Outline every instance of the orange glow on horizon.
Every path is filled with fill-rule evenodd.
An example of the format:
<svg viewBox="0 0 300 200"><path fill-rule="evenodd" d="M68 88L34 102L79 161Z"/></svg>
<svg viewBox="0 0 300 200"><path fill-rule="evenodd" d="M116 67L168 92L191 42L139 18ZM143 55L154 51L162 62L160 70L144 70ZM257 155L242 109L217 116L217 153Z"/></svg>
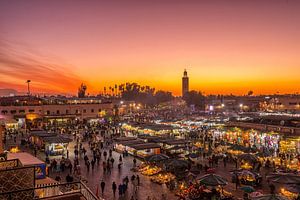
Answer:
<svg viewBox="0 0 300 200"><path fill-rule="evenodd" d="M256 94L298 93L300 88L300 22L300 1L269 0L263 1L238 1L234 0L190 1L143 1L133 0L129 2L119 1L44 1L38 2L30 0L25 2L14 0L0 2L0 88L12 88L26 93L27 87L24 81L31 79L31 93L59 93L76 95L78 87L82 82L87 85L89 94L99 94L106 87L128 82L133 82L154 87L158 90L168 90L177 96L181 95L181 79L185 68L187 69L190 83L190 90L202 91L206 94L247 94L250 89Z"/></svg>

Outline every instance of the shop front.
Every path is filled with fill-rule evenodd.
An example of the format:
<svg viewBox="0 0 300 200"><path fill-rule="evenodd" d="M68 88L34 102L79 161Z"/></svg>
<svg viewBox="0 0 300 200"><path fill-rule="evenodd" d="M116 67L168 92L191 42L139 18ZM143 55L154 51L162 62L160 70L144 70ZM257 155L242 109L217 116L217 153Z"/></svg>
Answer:
<svg viewBox="0 0 300 200"><path fill-rule="evenodd" d="M279 147L278 145L280 140L280 136L279 133L271 132L265 133L254 130L253 129L249 130L244 130L237 128L233 128L233 129L221 131L219 130L214 130L212 134L213 134L214 137L224 141L230 144L235 144L240 145L246 147L254 147L261 150L265 149L269 151L276 152L277 152Z"/></svg>

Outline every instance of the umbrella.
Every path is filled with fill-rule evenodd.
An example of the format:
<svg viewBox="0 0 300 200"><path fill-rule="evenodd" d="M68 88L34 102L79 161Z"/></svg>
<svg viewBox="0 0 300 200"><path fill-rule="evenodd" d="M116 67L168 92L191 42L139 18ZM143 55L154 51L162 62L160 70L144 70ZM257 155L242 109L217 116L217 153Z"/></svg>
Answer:
<svg viewBox="0 0 300 200"><path fill-rule="evenodd" d="M250 147L248 147L244 149L244 152L249 153L257 153L258 150L257 149L252 147L253 148Z"/></svg>
<svg viewBox="0 0 300 200"><path fill-rule="evenodd" d="M247 148L240 145L234 144L232 145L231 146L229 149L236 150L244 150Z"/></svg>
<svg viewBox="0 0 300 200"><path fill-rule="evenodd" d="M199 169L195 167L191 167L190 172L194 174L200 174L200 170Z"/></svg>
<svg viewBox="0 0 300 200"><path fill-rule="evenodd" d="M286 190L288 190L290 192L299 194L300 192L300 184L291 184L293 185L288 185L286 186Z"/></svg>
<svg viewBox="0 0 300 200"><path fill-rule="evenodd" d="M200 183L204 184L208 186L212 186L227 185L227 183L226 179L225 179L218 175L214 174L207 174L209 175L205 175L199 178Z"/></svg>
<svg viewBox="0 0 300 200"><path fill-rule="evenodd" d="M258 160L256 156L252 154L246 153L244 154L242 154L237 157L241 160L243 160L251 162L256 162Z"/></svg>
<svg viewBox="0 0 300 200"><path fill-rule="evenodd" d="M266 194L268 195L256 196L258 197L253 197L252 200L289 200L285 197L280 195L272 194Z"/></svg>
<svg viewBox="0 0 300 200"><path fill-rule="evenodd" d="M189 178L194 178L198 176L194 174L195 173L189 172L188 173L186 176Z"/></svg>
<svg viewBox="0 0 300 200"><path fill-rule="evenodd" d="M146 161L151 162L158 162L163 161L168 159L169 157L163 154L155 154L157 155L152 155L145 158Z"/></svg>
<svg viewBox="0 0 300 200"><path fill-rule="evenodd" d="M230 171L231 174L244 175L249 175L254 177L258 175L254 172L244 169L237 169L239 170L234 170Z"/></svg>
<svg viewBox="0 0 300 200"><path fill-rule="evenodd" d="M251 193L255 191L255 189L251 186L244 186L240 188L242 190L247 193Z"/></svg>
<svg viewBox="0 0 300 200"><path fill-rule="evenodd" d="M190 154L189 155L190 158L195 158L199 157L199 155L195 153L192 153Z"/></svg>
<svg viewBox="0 0 300 200"><path fill-rule="evenodd" d="M271 153L266 151L262 152L260 152L255 154L256 156L261 157L267 157L271 156Z"/></svg>
<svg viewBox="0 0 300 200"><path fill-rule="evenodd" d="M271 175L267 176L267 179L271 180L272 182L288 184L296 184L300 183L300 176L295 174L289 173L275 173L273 174L269 174Z"/></svg>
<svg viewBox="0 0 300 200"><path fill-rule="evenodd" d="M189 168L189 164L188 161L175 159L173 159L168 162L167 163L167 167L170 168Z"/></svg>

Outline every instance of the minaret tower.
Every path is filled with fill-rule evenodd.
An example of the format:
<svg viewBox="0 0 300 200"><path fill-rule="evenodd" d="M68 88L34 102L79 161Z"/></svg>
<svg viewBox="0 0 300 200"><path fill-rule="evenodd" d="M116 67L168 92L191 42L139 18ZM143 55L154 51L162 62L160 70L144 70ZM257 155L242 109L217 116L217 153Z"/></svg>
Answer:
<svg viewBox="0 0 300 200"><path fill-rule="evenodd" d="M183 74L182 81L182 96L184 96L188 91L189 93L189 77L188 77L186 69L185 69Z"/></svg>

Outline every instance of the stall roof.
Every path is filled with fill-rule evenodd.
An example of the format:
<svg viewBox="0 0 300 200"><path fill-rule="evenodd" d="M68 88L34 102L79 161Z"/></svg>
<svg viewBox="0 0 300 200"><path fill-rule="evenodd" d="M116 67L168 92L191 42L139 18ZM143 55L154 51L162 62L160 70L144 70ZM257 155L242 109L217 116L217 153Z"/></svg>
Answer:
<svg viewBox="0 0 300 200"><path fill-rule="evenodd" d="M55 136L57 137L44 137L43 140L44 142L49 143L68 143L72 141L72 139L60 136Z"/></svg>
<svg viewBox="0 0 300 200"><path fill-rule="evenodd" d="M53 137L57 135L52 133L47 133L49 132L42 130L38 130L40 131L31 131L30 135L32 136L45 137Z"/></svg>
<svg viewBox="0 0 300 200"><path fill-rule="evenodd" d="M115 141L123 141L136 140L136 137L118 137L120 138L115 138Z"/></svg>
<svg viewBox="0 0 300 200"><path fill-rule="evenodd" d="M149 134L141 134L143 135L138 135L138 138L146 139L150 139L154 140L157 139L161 139L161 137L148 135Z"/></svg>
<svg viewBox="0 0 300 200"><path fill-rule="evenodd" d="M45 163L42 161L30 154L25 152L20 152L18 153L8 153L7 155L7 159L10 160L15 159L19 159L22 164L22 165L26 166L40 164Z"/></svg>
<svg viewBox="0 0 300 200"><path fill-rule="evenodd" d="M170 125L156 124L142 124L138 126L143 129L150 129L155 131L166 130L173 130L174 128L174 127Z"/></svg>
<svg viewBox="0 0 300 200"><path fill-rule="evenodd" d="M125 146L136 144L141 144L146 143L144 141L140 139L136 139L136 140L122 141L116 142L119 144L121 144Z"/></svg>
<svg viewBox="0 0 300 200"><path fill-rule="evenodd" d="M162 143L165 143L169 145L177 145L189 143L191 142L188 140L167 140Z"/></svg>
<svg viewBox="0 0 300 200"><path fill-rule="evenodd" d="M160 148L160 146L158 144L154 143L143 143L145 144L140 144L130 145L130 147L137 150L152 149L156 148Z"/></svg>

